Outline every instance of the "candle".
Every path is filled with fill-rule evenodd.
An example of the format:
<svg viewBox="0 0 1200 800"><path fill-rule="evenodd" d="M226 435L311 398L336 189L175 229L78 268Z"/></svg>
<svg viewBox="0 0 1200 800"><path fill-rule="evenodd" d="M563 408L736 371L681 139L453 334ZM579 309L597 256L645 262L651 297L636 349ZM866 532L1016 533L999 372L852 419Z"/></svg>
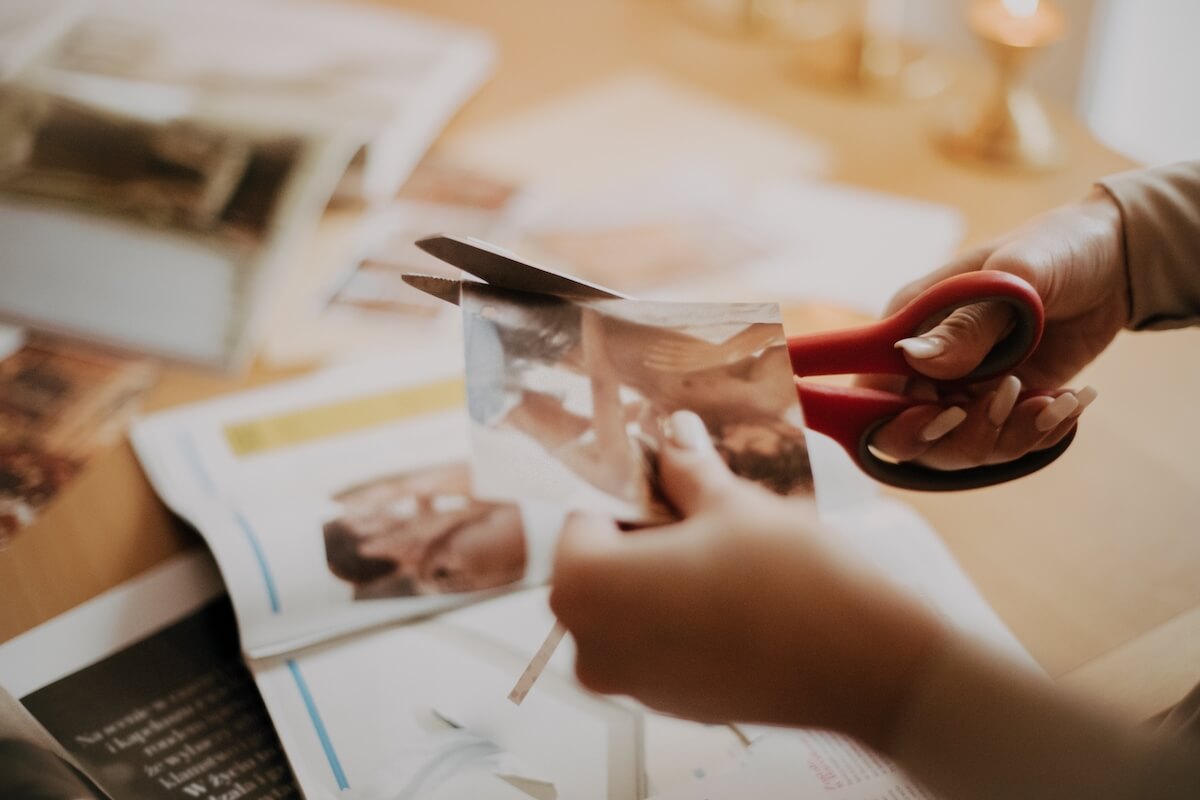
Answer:
<svg viewBox="0 0 1200 800"><path fill-rule="evenodd" d="M975 0L969 8L968 20L973 31L987 46L986 50L995 65L994 86L980 98L982 102L972 111L963 101L949 109L938 130L938 143L952 158L1035 171L1052 169L1063 163L1065 152L1052 119L1032 91L1020 85L1020 74L1025 65L1043 49L1061 39L1066 31L1066 22L1062 13L1047 0Z"/></svg>
<svg viewBox="0 0 1200 800"><path fill-rule="evenodd" d="M969 19L972 29L984 39L1010 47L1023 48L1043 47L1061 39L1065 31L1065 20L1061 12L1047 0L980 0L972 6Z"/></svg>

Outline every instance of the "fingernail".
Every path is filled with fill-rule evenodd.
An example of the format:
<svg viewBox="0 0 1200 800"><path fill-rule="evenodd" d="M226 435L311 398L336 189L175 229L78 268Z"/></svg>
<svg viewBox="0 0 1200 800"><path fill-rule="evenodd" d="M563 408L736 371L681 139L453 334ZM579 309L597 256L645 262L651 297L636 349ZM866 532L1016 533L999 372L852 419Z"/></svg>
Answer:
<svg viewBox="0 0 1200 800"><path fill-rule="evenodd" d="M917 359L930 359L942 354L945 350L945 344L943 340L930 337L911 337L896 341L895 347L902 350L908 355Z"/></svg>
<svg viewBox="0 0 1200 800"><path fill-rule="evenodd" d="M1097 390L1089 385L1075 393L1078 402L1078 406L1073 413L1077 416L1097 398L1098 394Z"/></svg>
<svg viewBox="0 0 1200 800"><path fill-rule="evenodd" d="M937 440L949 433L966 419L967 415L966 410L956 406L945 409L923 428L920 435L923 441L930 442Z"/></svg>
<svg viewBox="0 0 1200 800"><path fill-rule="evenodd" d="M1055 428L1076 410L1079 405L1079 401L1073 393L1067 392L1057 397L1039 413L1034 422L1035 427L1038 431L1047 432Z"/></svg>
<svg viewBox="0 0 1200 800"><path fill-rule="evenodd" d="M669 439L674 446L684 449L697 449L710 440L708 432L700 417L692 411L682 410L675 412L667 419L666 432Z"/></svg>
<svg viewBox="0 0 1200 800"><path fill-rule="evenodd" d="M993 426L998 427L1004 424L1014 407L1021 388L1021 383L1019 379L1010 375L1002 380L989 404L987 413L989 421Z"/></svg>

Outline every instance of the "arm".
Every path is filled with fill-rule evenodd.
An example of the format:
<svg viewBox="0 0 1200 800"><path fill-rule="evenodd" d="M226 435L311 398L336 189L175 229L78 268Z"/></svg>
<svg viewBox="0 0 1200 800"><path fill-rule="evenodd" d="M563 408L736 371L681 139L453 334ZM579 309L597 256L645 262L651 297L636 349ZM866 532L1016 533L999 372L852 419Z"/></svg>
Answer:
<svg viewBox="0 0 1200 800"><path fill-rule="evenodd" d="M961 637L948 638L918 678L886 748L890 755L941 797L986 800L1008 798L1122 800L1184 798L1200 795L1200 747L1193 741L1172 738L1125 726L1107 715Z"/></svg>
<svg viewBox="0 0 1200 800"><path fill-rule="evenodd" d="M1125 254L1130 291L1130 311L1128 327L1135 330L1182 327L1200 322L1200 160L1152 169L1127 172L1108 177L1099 183L1120 209L1125 242Z"/></svg>
<svg viewBox="0 0 1200 800"><path fill-rule="evenodd" d="M909 410L878 431L872 444L895 458L945 469L1012 460L1030 451L1051 446L1068 433L1095 392L1089 388L1077 393L1058 389L1103 351L1122 329L1164 328L1200 323L1200 165L1199 161L1111 176L1100 183L1084 199L1042 215L988 245L968 253L899 292L892 304L896 308L932 283L953 274L978 270L1004 270L1028 280L1040 294L1046 311L1046 329L1040 346L1015 375L1026 388L1055 391L1061 397L1053 405L1049 397L1031 397L1013 406L1000 401L1009 395L996 394L994 386L980 386L957 415L958 427L929 429L941 406L922 406ZM898 343L915 369L934 378L955 378L973 369L1008 328L1010 311L1000 305L983 303L960 309L927 333ZM916 387L877 381L879 388L906 390L919 397Z"/></svg>
<svg viewBox="0 0 1200 800"><path fill-rule="evenodd" d="M837 533L821 527L810 502L782 499L731 475L717 457L699 419L687 412L674 415L661 458L663 488L685 520L634 536L622 536L610 522L592 517L572 517L558 546L550 605L577 642L577 676L592 690L629 695L668 713L711 722L745 721L830 729L853 736L895 760L941 796L957 800L1160 799L1200 796L1200 745L1137 733L943 627L930 613L842 554Z"/></svg>

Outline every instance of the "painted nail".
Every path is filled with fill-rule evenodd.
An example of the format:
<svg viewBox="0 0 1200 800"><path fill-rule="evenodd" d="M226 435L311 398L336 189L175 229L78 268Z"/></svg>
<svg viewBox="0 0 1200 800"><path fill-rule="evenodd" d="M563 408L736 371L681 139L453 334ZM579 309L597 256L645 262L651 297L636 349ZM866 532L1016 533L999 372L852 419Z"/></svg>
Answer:
<svg viewBox="0 0 1200 800"><path fill-rule="evenodd" d="M1034 421L1035 428L1041 432L1047 432L1055 428L1074 412L1079 405L1079 401L1073 393L1067 392L1057 397L1038 414Z"/></svg>
<svg viewBox="0 0 1200 800"><path fill-rule="evenodd" d="M1074 416L1077 416L1097 398L1098 394L1097 390L1089 385L1075 393L1077 399L1079 404L1074 412Z"/></svg>
<svg viewBox="0 0 1200 800"><path fill-rule="evenodd" d="M967 417L966 410L956 406L945 409L940 413L922 429L920 435L923 441L931 442L941 438L961 424Z"/></svg>
<svg viewBox="0 0 1200 800"><path fill-rule="evenodd" d="M1002 426L1010 414L1015 404L1021 388L1021 383L1019 379L1012 375L1005 377L996 389L987 411L989 422L996 427Z"/></svg>
<svg viewBox="0 0 1200 800"><path fill-rule="evenodd" d="M667 421L667 435L673 445L683 449L697 449L709 441L708 431L700 417L692 411L682 410L673 413Z"/></svg>
<svg viewBox="0 0 1200 800"><path fill-rule="evenodd" d="M917 359L929 359L941 355L945 350L946 345L943 340L930 337L911 337L897 341L894 346L902 350L908 355Z"/></svg>

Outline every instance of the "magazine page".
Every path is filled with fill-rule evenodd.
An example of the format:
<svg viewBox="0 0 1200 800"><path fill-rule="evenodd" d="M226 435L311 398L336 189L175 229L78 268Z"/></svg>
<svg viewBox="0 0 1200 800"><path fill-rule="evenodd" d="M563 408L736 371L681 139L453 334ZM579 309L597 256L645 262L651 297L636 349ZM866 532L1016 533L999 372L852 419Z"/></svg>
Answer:
<svg viewBox="0 0 1200 800"><path fill-rule="evenodd" d="M425 796L504 798L515 794L527 798L576 798L580 800L632 800L643 797L643 749L640 709L584 692L569 673L549 676L520 708L505 697L529 655L504 643L505 631L528 623L521 614L483 612L484 625L465 626L464 618L512 595L416 623L389 627L340 639L287 657L253 662L251 666L303 789L309 798L339 797L348 800L379 800ZM461 780L491 778L469 792ZM537 610L544 606L544 595L537 595ZM479 630L492 622L501 630Z"/></svg>
<svg viewBox="0 0 1200 800"><path fill-rule="evenodd" d="M277 800L301 796L252 678L241 660L233 614L216 570L208 554L196 552L177 557L71 611L0 646L0 685L21 704L7 707L0 696L0 784L22 777L9 769L27 768L30 788L64 793L17 796L102 798L101 789L113 797L164 800ZM7 721L27 713L49 737L23 736L24 744L14 747ZM20 753L14 764L5 758Z"/></svg>
<svg viewBox="0 0 1200 800"><path fill-rule="evenodd" d="M278 653L357 629L436 612L545 580L561 513L548 506L483 501L472 496L469 485L467 424L459 364L415 353L406 359L366 362L148 417L134 424L130 437L150 480L164 501L202 533L217 558L237 611L245 651L251 658Z"/></svg>

